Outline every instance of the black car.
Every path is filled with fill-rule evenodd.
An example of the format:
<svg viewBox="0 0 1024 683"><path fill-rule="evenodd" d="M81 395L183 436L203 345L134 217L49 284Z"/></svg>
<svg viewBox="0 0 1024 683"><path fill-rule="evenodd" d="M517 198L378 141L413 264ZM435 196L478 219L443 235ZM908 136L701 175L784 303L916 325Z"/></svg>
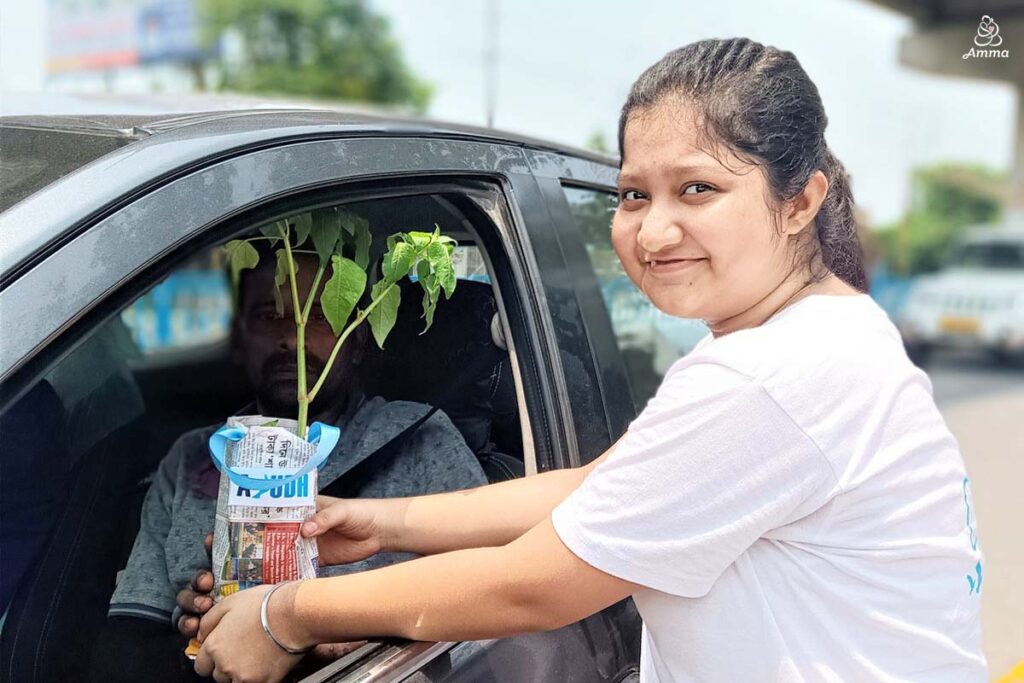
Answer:
<svg viewBox="0 0 1024 683"><path fill-rule="evenodd" d="M611 247L609 231L617 164L609 157L485 129L324 111L251 110L154 117L0 117L0 440L0 538L3 556L1 679L22 682L80 678L93 657L127 656L94 649L112 591L139 527L139 508L152 472L172 441L185 430L222 421L246 402L249 391L230 354L231 298L219 245L272 219L340 204L366 215L378 233L435 227L457 240L459 285L451 301L441 301L432 331L419 338L416 306L408 305L378 361L374 391L384 396L440 404L464 434L492 481L586 463L602 453L625 429L652 394L666 368L704 334L700 324L661 316L627 280ZM565 628L506 640L454 643L371 642L309 675L308 680L418 680L623 681L637 678L640 620L630 599Z"/></svg>

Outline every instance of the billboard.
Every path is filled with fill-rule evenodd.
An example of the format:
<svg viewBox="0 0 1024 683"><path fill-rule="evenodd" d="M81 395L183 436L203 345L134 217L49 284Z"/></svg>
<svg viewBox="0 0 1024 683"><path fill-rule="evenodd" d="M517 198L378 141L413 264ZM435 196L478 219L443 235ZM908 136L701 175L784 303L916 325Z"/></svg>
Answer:
<svg viewBox="0 0 1024 683"><path fill-rule="evenodd" d="M121 67L160 63L193 61L208 56L211 50L202 48L196 0L49 0L48 53L47 67L50 74L83 71L101 71Z"/></svg>

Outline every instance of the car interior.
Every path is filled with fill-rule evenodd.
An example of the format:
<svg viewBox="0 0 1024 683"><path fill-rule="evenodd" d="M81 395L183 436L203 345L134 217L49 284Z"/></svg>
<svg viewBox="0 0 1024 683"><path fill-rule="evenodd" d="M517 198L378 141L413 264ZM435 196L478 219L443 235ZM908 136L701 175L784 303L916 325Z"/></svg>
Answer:
<svg viewBox="0 0 1024 683"><path fill-rule="evenodd" d="M139 526L139 513L152 473L175 439L188 430L222 422L252 400L253 392L232 353L230 338L231 294L221 249L203 247L188 254L162 283L135 296L128 307L88 333L88 337L0 414L0 429L7 445L0 460L0 535L3 557L0 675L4 680L30 681L80 677L94 654L94 640L103 623L117 572L124 567ZM441 195L423 194L349 203L346 208L368 219L374 235L371 263L379 262L386 235L398 231L435 229L459 241L458 284L451 299L440 301L432 327L423 335L419 286L405 279L397 323L383 347L362 362L366 394L435 405L451 418L493 482L525 475L532 454L524 452L521 387L516 387L506 333L508 323L488 273L489 258L469 220Z"/></svg>

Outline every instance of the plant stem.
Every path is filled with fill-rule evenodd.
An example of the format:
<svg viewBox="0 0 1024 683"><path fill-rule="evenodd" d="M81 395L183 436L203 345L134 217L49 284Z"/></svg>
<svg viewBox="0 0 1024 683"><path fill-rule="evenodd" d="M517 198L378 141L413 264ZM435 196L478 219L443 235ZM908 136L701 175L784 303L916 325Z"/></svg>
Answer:
<svg viewBox="0 0 1024 683"><path fill-rule="evenodd" d="M393 287L397 286L397 283L393 283L383 290L379 297L371 301L367 308L359 313L353 321L346 328L339 337L329 357L321 374L309 394L309 400L312 401L318 393L324 383L343 344L352 331L369 316L372 311Z"/></svg>
<svg viewBox="0 0 1024 683"><path fill-rule="evenodd" d="M290 245L288 232L286 229L283 233L283 241L287 259L289 280L296 331L297 398L298 404L298 437L305 439L306 435L310 399L307 392L305 346L305 325L298 293L297 280L294 259Z"/></svg>
<svg viewBox="0 0 1024 683"><path fill-rule="evenodd" d="M308 294L306 302L302 310L302 320L304 324L308 322L313 302L315 298L315 294L318 290L322 278L326 270L326 263L318 267L310 292Z"/></svg>

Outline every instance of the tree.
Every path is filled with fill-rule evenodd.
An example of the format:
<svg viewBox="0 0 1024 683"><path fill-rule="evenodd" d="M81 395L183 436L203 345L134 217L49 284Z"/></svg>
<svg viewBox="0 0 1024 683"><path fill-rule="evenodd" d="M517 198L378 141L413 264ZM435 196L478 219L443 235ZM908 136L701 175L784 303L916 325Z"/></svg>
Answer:
<svg viewBox="0 0 1024 683"><path fill-rule="evenodd" d="M880 227L877 234L885 248L887 264L892 271L903 274L915 274L937 270L945 261L949 247L956 236L971 226L995 222L999 218L1004 200L1005 175L977 165L947 163L916 170L912 174L913 192L912 206L903 219L892 224Z"/></svg>
<svg viewBox="0 0 1024 683"><path fill-rule="evenodd" d="M364 0L203 0L200 4L204 38L210 44L229 37L240 45L236 58L222 50L216 62L221 89L262 94L295 95L392 105L405 105L420 113L425 110L431 96L432 88L414 76L405 64L398 44L391 35L388 19L372 10Z"/></svg>

